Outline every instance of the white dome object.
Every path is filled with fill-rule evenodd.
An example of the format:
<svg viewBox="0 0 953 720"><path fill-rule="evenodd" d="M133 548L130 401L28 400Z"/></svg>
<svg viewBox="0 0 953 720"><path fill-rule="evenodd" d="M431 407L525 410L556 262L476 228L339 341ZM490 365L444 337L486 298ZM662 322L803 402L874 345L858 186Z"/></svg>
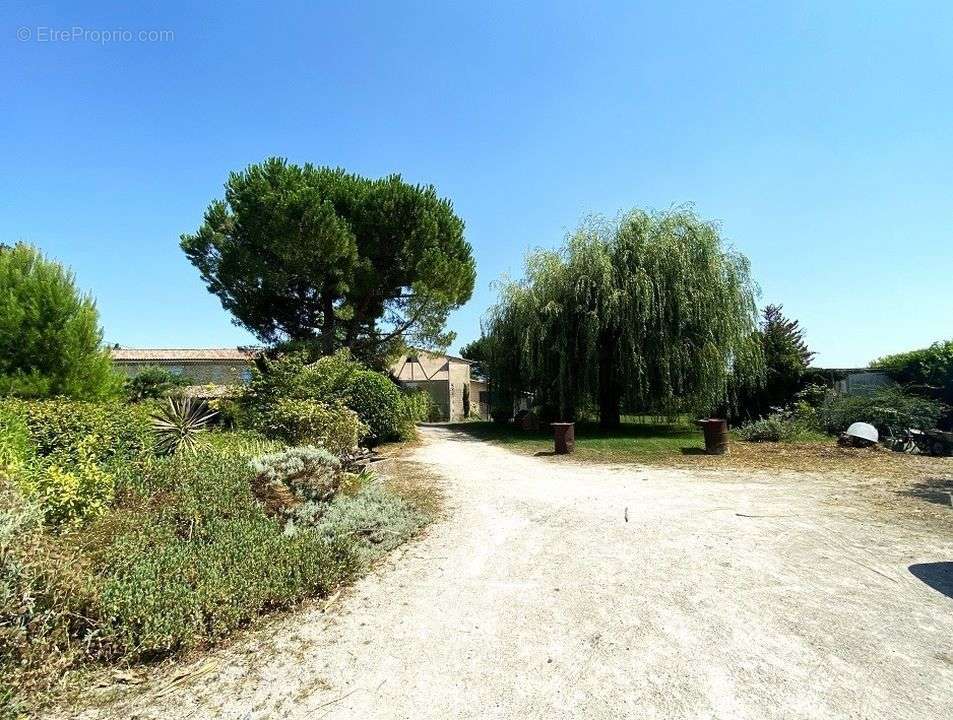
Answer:
<svg viewBox="0 0 953 720"><path fill-rule="evenodd" d="M873 443L877 443L879 439L879 435L877 430L872 424L861 422L855 422L849 426L846 432L848 436L865 440Z"/></svg>

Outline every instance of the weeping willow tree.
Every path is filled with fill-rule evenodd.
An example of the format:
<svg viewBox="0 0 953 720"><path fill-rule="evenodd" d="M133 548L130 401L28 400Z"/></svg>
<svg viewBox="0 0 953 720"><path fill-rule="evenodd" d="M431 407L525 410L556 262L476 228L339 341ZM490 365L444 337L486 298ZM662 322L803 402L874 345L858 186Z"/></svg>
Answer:
<svg viewBox="0 0 953 720"><path fill-rule="evenodd" d="M498 303L489 312L485 323L491 376L505 399L519 392L533 392L536 402L564 419L574 419L583 412L596 411L603 427L618 426L622 410L670 415L682 412L707 412L730 400L733 389L758 382L762 365L755 336L756 322L755 290L746 257L724 246L715 226L698 218L689 208L660 213L635 210L612 221L591 218L569 237L561 251L538 251L528 257L523 281L503 280Z"/></svg>

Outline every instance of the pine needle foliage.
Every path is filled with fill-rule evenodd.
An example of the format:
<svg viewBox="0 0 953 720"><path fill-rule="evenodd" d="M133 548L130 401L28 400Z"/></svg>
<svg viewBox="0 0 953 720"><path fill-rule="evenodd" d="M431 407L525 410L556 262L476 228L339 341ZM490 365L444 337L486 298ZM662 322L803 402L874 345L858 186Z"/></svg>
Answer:
<svg viewBox="0 0 953 720"><path fill-rule="evenodd" d="M0 395L36 398L62 396L83 400L104 399L117 396L123 383L112 367L108 352L102 346L102 337L97 310L93 299L79 291L72 273L62 265L45 257L38 249L25 244L0 247Z"/></svg>

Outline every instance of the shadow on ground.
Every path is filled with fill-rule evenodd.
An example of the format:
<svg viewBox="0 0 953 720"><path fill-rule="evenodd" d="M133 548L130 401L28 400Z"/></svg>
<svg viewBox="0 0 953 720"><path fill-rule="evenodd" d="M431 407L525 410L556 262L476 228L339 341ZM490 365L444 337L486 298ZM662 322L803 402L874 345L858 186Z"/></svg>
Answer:
<svg viewBox="0 0 953 720"><path fill-rule="evenodd" d="M650 423L627 422L616 428L609 430L601 429L597 423L577 422L575 426L575 439L603 439L624 440L669 438L674 439L692 439L697 433L696 428L677 425ZM442 423L440 426L467 434L480 439L488 440L552 439L553 430L545 423L541 423L539 430L524 430L513 423L469 422Z"/></svg>
<svg viewBox="0 0 953 720"><path fill-rule="evenodd" d="M912 565L907 569L917 578L934 589L948 597L953 598L953 562L937 562L935 563L924 563Z"/></svg>
<svg viewBox="0 0 953 720"><path fill-rule="evenodd" d="M898 494L923 500L929 502L947 506L953 506L953 479L937 477L933 477L912 484L909 488L899 491Z"/></svg>

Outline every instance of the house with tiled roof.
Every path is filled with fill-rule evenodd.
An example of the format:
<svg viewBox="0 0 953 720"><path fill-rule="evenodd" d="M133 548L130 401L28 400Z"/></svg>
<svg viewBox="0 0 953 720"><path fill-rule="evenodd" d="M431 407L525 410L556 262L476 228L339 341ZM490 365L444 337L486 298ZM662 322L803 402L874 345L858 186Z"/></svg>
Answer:
<svg viewBox="0 0 953 720"><path fill-rule="evenodd" d="M421 350L411 350L401 356L391 365L390 373L403 387L421 389L429 393L435 402L442 420L460 420L473 416L489 417L489 395L486 381L471 376L472 361L456 356L433 353Z"/></svg>
<svg viewBox="0 0 953 720"><path fill-rule="evenodd" d="M110 351L114 367L131 378L149 367L159 367L184 378L196 385L214 384L220 385L246 383L250 380L254 360L259 350L254 348L126 348L114 347Z"/></svg>
<svg viewBox="0 0 953 720"><path fill-rule="evenodd" d="M398 358L390 367L390 375L402 386L409 389L420 389L429 393L434 400L440 418L446 420L458 420L473 416L489 417L489 395L486 380L471 376L472 362L460 357L417 350L411 350ZM127 348L116 347L109 349L114 366L130 378L151 367L160 367L187 380L194 386L243 384L250 381L255 358L262 350L254 348Z"/></svg>

